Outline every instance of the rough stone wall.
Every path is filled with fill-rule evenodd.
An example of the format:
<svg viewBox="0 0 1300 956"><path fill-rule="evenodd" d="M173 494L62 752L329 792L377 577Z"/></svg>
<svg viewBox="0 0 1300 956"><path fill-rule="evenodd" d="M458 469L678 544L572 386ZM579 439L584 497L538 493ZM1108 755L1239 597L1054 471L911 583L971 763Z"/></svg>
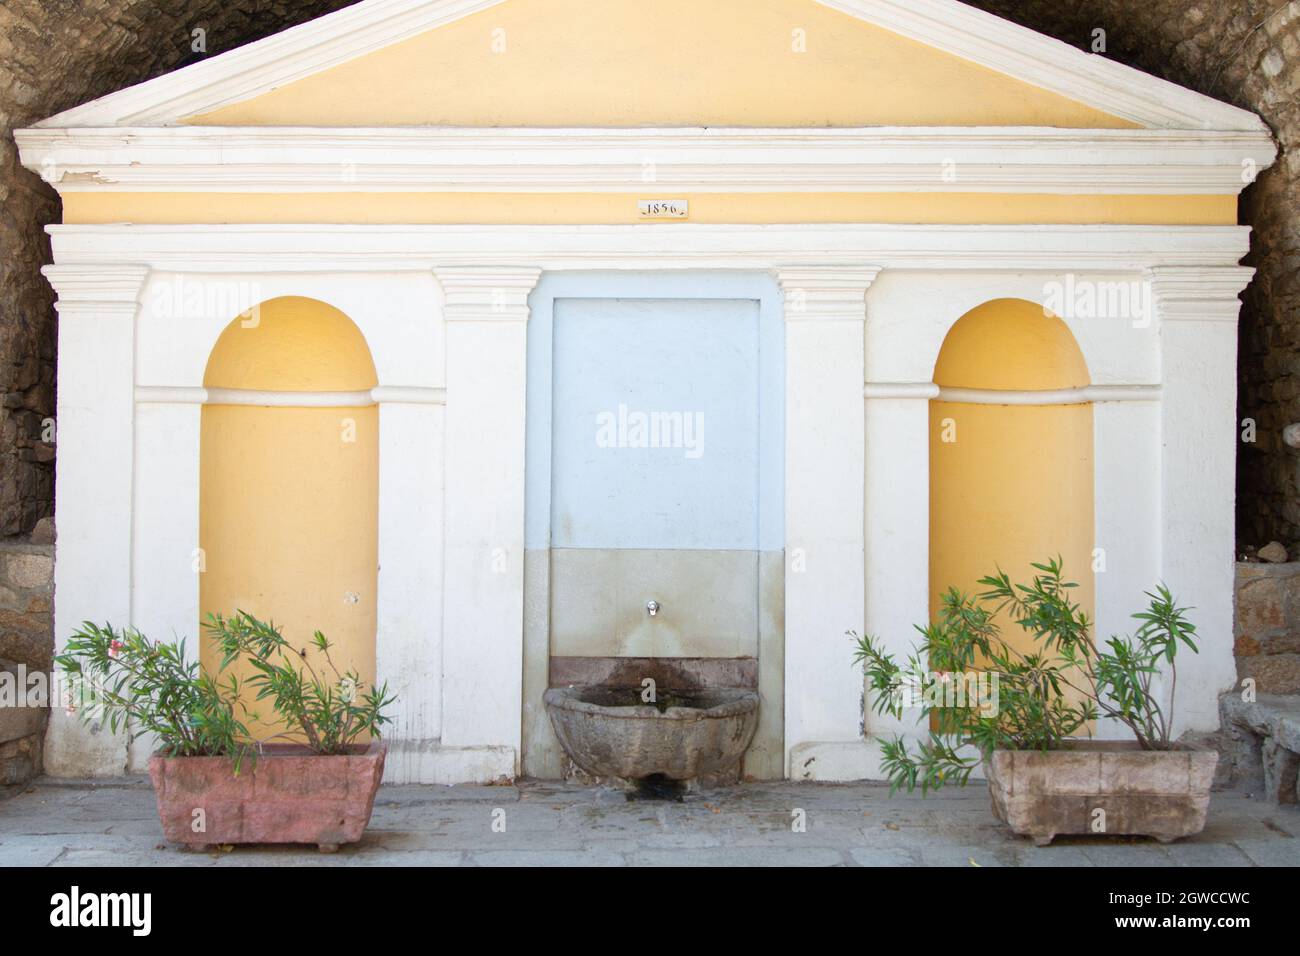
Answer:
<svg viewBox="0 0 1300 956"><path fill-rule="evenodd" d="M0 786L22 783L39 773L41 768L42 738L47 716L47 708L27 705L41 703L27 699L27 693L34 688L28 681L38 673L46 675L45 692L49 689L48 677L53 649L53 547L10 540L0 542Z"/></svg>
<svg viewBox="0 0 1300 956"><path fill-rule="evenodd" d="M1239 678L1256 681L1255 691L1267 694L1300 694L1300 563L1238 563L1234 647Z"/></svg>
<svg viewBox="0 0 1300 956"><path fill-rule="evenodd" d="M1238 523L1244 543L1300 542L1300 453L1281 444L1281 428L1300 419L1300 210L1300 1L1285 0L971 0L978 6L1088 50L1094 45L1094 30L1105 30L1106 55L1261 113L1283 146L1283 157L1243 198L1243 220L1257 229L1252 263L1261 270L1247 295L1241 330L1241 416L1258 422L1258 441L1240 453ZM0 351L0 536L25 532L52 509L52 449L41 441L42 421L53 415L54 333L52 294L38 271L50 254L41 228L58 218L57 197L36 176L19 168L10 130L103 94L148 79L204 55L192 51L192 29L205 28L208 56L350 4L350 0L0 0Z"/></svg>
<svg viewBox="0 0 1300 956"><path fill-rule="evenodd" d="M349 4L355 0L33 0L0 0L0 537L30 532L39 518L53 514L53 446L45 442L45 421L53 419L56 334L52 291L38 270L51 258L43 227L59 220L58 196L34 174L21 168L11 131L108 93L141 82L208 55L214 55ZM207 54L194 51L195 29L202 29Z"/></svg>

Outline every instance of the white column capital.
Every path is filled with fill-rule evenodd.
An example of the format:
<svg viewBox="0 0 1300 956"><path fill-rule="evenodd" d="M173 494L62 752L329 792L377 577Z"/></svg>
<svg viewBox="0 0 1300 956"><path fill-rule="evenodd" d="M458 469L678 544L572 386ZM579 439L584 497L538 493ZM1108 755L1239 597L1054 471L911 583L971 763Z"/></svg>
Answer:
<svg viewBox="0 0 1300 956"><path fill-rule="evenodd" d="M1159 266L1147 269L1145 275L1150 285L1156 310L1162 322L1175 321L1238 321L1241 303L1239 297L1256 273L1253 268L1238 266L1189 267L1179 266Z"/></svg>
<svg viewBox="0 0 1300 956"><path fill-rule="evenodd" d="M849 321L866 322L865 295L881 271L881 266L859 264L801 265L778 267L774 270L779 285L786 297L786 321Z"/></svg>
<svg viewBox="0 0 1300 956"><path fill-rule="evenodd" d="M55 265L44 266L42 272L57 294L56 309L62 316L76 312L101 314L107 311L122 311L134 314L140 303L141 293L150 273L149 266L134 264L112 265Z"/></svg>
<svg viewBox="0 0 1300 956"><path fill-rule="evenodd" d="M529 314L528 298L542 274L541 268L512 266L456 266L434 268L434 273L443 290L445 298L445 320L450 321L527 321Z"/></svg>

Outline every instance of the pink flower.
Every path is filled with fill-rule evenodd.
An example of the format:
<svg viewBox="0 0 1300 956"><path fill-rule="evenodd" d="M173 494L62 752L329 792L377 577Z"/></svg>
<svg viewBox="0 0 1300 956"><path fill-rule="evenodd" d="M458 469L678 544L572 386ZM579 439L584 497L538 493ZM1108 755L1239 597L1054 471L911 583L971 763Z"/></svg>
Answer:
<svg viewBox="0 0 1300 956"><path fill-rule="evenodd" d="M125 646L121 641L114 640L110 643L109 650L109 655L112 657L116 657L120 650Z"/></svg>

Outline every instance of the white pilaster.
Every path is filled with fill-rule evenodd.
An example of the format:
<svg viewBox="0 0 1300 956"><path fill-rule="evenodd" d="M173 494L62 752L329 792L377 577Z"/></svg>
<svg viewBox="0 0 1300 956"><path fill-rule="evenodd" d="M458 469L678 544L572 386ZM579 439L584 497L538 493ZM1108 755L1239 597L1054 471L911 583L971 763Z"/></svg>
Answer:
<svg viewBox="0 0 1300 956"><path fill-rule="evenodd" d="M541 274L537 268L477 266L435 269L445 295L447 390L445 449L445 541L441 735L444 748L491 748L494 775L512 777L519 772L522 726L523 592L525 472L526 346L529 295Z"/></svg>
<svg viewBox="0 0 1300 956"><path fill-rule="evenodd" d="M1239 435L1236 417L1236 376L1238 297L1255 271L1242 266L1216 267L1158 267L1148 271L1159 324L1162 368L1162 465L1161 568L1163 580L1190 612L1200 637L1200 654L1181 651L1178 658L1177 719L1174 732L1215 729L1218 725L1217 695L1231 688L1235 680L1233 649L1235 460Z"/></svg>
<svg viewBox="0 0 1300 956"><path fill-rule="evenodd" d="M1136 623L1130 616L1144 607L1147 600L1143 594L1161 581L1161 405L1158 392L1148 400L1095 402L1093 406L1094 492L1095 642L1100 646L1113 635L1132 633ZM1102 739L1132 739L1132 731L1120 722L1101 717L1094 732Z"/></svg>
<svg viewBox="0 0 1300 956"><path fill-rule="evenodd" d="M851 645L844 635L850 629L861 632L864 622L864 354L865 295L880 270L873 266L856 264L779 268L776 274L785 296L786 334L786 555L785 740L788 776L797 779L844 779L841 755L845 748L861 750L863 680L851 663Z"/></svg>
<svg viewBox="0 0 1300 956"><path fill-rule="evenodd" d="M192 402L148 402L137 403L135 414L135 488L132 521L132 624L151 639L169 641L184 638L189 661L199 661L201 642L199 589L205 561L199 550L200 434L202 405ZM143 773L154 746L154 739L141 737L131 743L129 770Z"/></svg>
<svg viewBox="0 0 1300 956"><path fill-rule="evenodd" d="M872 383L866 389L866 631L901 663L906 661L919 637L914 627L929 620L930 469L929 464L930 402L939 392L931 382L913 383ZM917 722L921 712L905 712L902 719L873 712L874 702L868 698L866 707L867 765L862 775L880 779L878 738L923 736L929 727Z"/></svg>
<svg viewBox="0 0 1300 956"><path fill-rule="evenodd" d="M86 620L123 626L132 624L132 519L134 460L134 325L148 268L134 265L54 265L43 270L58 294L59 342L56 435L59 456L56 483L58 536L55 571L55 653L61 651L71 633ZM127 764L127 737L70 716L56 700L46 737L45 770L56 777L121 775Z"/></svg>
<svg viewBox="0 0 1300 956"><path fill-rule="evenodd" d="M398 697L392 715L394 723L384 734L391 742L385 777L399 782L422 782L419 756L435 745L442 732L443 657L443 593L438 583L443 580L443 475L444 409L440 402L398 401L380 403L379 500L379 553L377 659L378 680ZM395 398L411 397L394 391Z"/></svg>

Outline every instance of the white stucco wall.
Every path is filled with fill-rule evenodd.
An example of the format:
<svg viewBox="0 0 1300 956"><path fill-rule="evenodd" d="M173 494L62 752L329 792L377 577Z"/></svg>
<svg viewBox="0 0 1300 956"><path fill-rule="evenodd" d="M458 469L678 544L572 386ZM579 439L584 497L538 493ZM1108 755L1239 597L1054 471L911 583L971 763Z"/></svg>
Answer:
<svg viewBox="0 0 1300 956"><path fill-rule="evenodd" d="M863 736L862 686L841 636L849 627L910 641L910 624L926 618L928 470L924 419L935 355L950 324L983 300L1011 295L1042 302L1045 284L1069 272L1097 281L1116 277L1149 284L1157 312L1146 326L1067 316L1097 386L1097 528L1110 560L1098 579L1097 612L1101 629L1121 627L1141 588L1160 577L1195 603L1204 646L1180 679L1181 729L1216 726L1215 694L1231 683L1233 396L1237 295L1251 273L1235 265L1247 250L1247 231L1228 227L674 227L156 227L108 226L53 228L60 315L57 642L86 618L193 635L197 624L198 413L206 358L220 330L239 309L158 314L153 289L180 277L213 302L232 288L246 305L284 294L316 297L344 311L365 333L380 379L372 398L381 405L379 672L400 694L388 779L445 783L510 777L520 770L524 711L527 352L531 293L543 275L575 270L666 274L705 269L768 274L784 293L783 527L777 551L785 551L784 738L790 776L829 780L879 775L874 747ZM47 769L58 776L109 775L140 764L143 750L56 713L47 738ZM871 718L868 733L891 729Z"/></svg>

